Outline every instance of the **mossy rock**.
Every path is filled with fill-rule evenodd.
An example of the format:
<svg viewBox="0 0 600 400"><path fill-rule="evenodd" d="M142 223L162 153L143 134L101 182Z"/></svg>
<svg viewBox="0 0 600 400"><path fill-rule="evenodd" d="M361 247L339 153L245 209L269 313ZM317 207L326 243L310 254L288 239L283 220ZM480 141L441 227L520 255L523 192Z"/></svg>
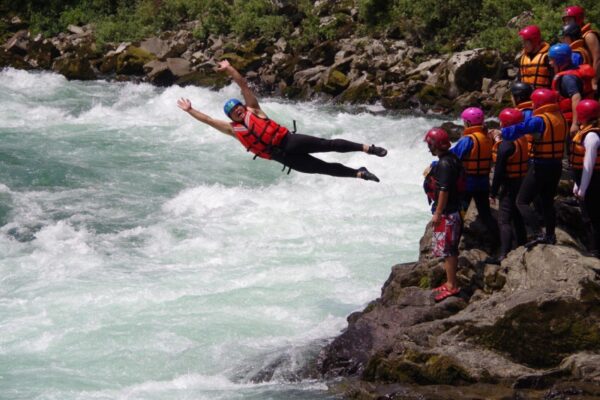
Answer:
<svg viewBox="0 0 600 400"><path fill-rule="evenodd" d="M423 104L430 105L438 105L444 108L452 108L453 102L446 97L446 88L439 86L426 85L416 94L416 98Z"/></svg>
<svg viewBox="0 0 600 400"><path fill-rule="evenodd" d="M262 64L262 58L255 54L251 55L241 56L235 53L226 53L221 56L219 60L228 60L232 66L243 74L244 73L257 68Z"/></svg>
<svg viewBox="0 0 600 400"><path fill-rule="evenodd" d="M597 299L592 305L571 301L556 300L540 304L533 302L520 305L508 311L504 317L499 320L492 326L477 330L474 334L484 346L506 353L515 361L536 368L549 368L557 366L564 357L577 352L588 350L597 351L600 347L600 310Z"/></svg>
<svg viewBox="0 0 600 400"><path fill-rule="evenodd" d="M388 358L382 354L377 354L370 359L363 373L362 379L373 382L408 383L426 383L422 374L421 367L417 364L402 358Z"/></svg>
<svg viewBox="0 0 600 400"><path fill-rule="evenodd" d="M118 55L116 63L116 70L117 74L134 75L142 75L144 72L143 68L145 64L157 58L156 56L146 50L133 46L129 46L125 51Z"/></svg>
<svg viewBox="0 0 600 400"><path fill-rule="evenodd" d="M75 57L63 57L55 60L53 67L52 65L53 70L61 74L70 80L92 80L97 78L95 73L92 68L89 60L85 58Z"/></svg>
<svg viewBox="0 0 600 400"><path fill-rule="evenodd" d="M442 356L434 355L428 359L423 370L423 373L427 379L431 384L436 384L453 385L459 383L466 383L474 381L472 377L467 373L465 369L458 365L454 359L448 356Z"/></svg>
<svg viewBox="0 0 600 400"><path fill-rule="evenodd" d="M335 96L339 94L347 88L350 82L346 75L340 71L334 69L330 71L326 81L321 87L321 90L324 92Z"/></svg>
<svg viewBox="0 0 600 400"><path fill-rule="evenodd" d="M222 88L229 84L230 80L225 74L219 73L208 73L204 71L196 71L183 76L178 79L175 83L181 86L186 86L193 85L203 87L207 87L214 90L217 90Z"/></svg>
<svg viewBox="0 0 600 400"><path fill-rule="evenodd" d="M351 84L339 97L339 101L353 104L372 103L378 99L379 97L377 90L374 84L365 80L357 84Z"/></svg>

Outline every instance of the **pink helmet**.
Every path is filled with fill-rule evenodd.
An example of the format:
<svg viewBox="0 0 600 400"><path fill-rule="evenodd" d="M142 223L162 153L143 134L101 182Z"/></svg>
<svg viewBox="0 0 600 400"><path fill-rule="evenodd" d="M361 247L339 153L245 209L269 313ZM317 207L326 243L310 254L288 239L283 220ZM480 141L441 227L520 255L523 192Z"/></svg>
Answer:
<svg viewBox="0 0 600 400"><path fill-rule="evenodd" d="M480 108L474 107L469 107L462 112L461 117L464 121L468 122L471 125L482 125L484 121L484 112Z"/></svg>

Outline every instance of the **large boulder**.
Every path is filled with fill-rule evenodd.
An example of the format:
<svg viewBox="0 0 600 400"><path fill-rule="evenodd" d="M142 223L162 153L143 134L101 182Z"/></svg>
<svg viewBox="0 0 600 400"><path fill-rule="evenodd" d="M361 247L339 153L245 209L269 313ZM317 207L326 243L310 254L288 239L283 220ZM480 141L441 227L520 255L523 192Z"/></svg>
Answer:
<svg viewBox="0 0 600 400"><path fill-rule="evenodd" d="M348 328L321 352L318 363L324 377L351 376L377 383L464 384L475 382L492 382L527 387L548 387L559 379L583 377L592 381L598 378L596 353L600 348L600 260L583 256L575 240L559 229L559 246L538 246L529 251L522 247L512 251L500 266L487 266L482 262L487 254L479 249L461 247L459 281L464 290L460 296L435 304L428 289L443 282L444 273L440 263L430 252L431 232L429 228L423 238L419 262L395 266L390 277L383 287L381 297L370 304L362 311L348 316ZM466 231L474 229L471 220L475 217L467 215ZM464 234L475 236L475 231Z"/></svg>
<svg viewBox="0 0 600 400"><path fill-rule="evenodd" d="M3 46L5 50L11 53L22 56L26 55L29 49L30 36L29 31L25 30L20 30L13 35Z"/></svg>
<svg viewBox="0 0 600 400"><path fill-rule="evenodd" d="M362 76L350 83L350 85L336 98L341 102L354 104L365 103L371 103L377 100L379 96L377 89L374 83L369 80L369 76L367 74L363 74Z"/></svg>
<svg viewBox="0 0 600 400"><path fill-rule="evenodd" d="M484 78L489 78L493 80L498 80L504 76L505 70L502 60L498 51L494 50L480 49L476 49L455 53L444 62L438 65L432 74L428 79L428 83L433 86L444 87L447 95L452 98L466 92L481 90Z"/></svg>
<svg viewBox="0 0 600 400"><path fill-rule="evenodd" d="M139 47L133 46L129 46L117 56L115 69L118 74L129 75L142 75L144 72L144 65L156 58L153 54Z"/></svg>
<svg viewBox="0 0 600 400"><path fill-rule="evenodd" d="M73 54L67 54L56 59L51 67L54 71L63 75L70 80L92 80L97 78L96 74L93 69L89 60L86 58Z"/></svg>
<svg viewBox="0 0 600 400"><path fill-rule="evenodd" d="M60 56L60 52L50 40L42 38L39 34L29 45L29 50L25 60L35 68L50 69L54 59Z"/></svg>

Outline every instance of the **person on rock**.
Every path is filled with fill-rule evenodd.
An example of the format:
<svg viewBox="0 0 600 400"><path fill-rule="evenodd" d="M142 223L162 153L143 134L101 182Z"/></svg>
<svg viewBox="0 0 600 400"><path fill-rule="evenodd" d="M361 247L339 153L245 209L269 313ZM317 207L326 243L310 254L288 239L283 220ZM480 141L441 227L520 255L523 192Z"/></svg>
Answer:
<svg viewBox="0 0 600 400"><path fill-rule="evenodd" d="M594 93L592 87L593 70L590 65L585 64L578 66L572 65L572 51L570 46L564 43L554 45L550 48L549 55L550 62L554 70L555 74L552 84L552 90L558 92L559 96L559 102L561 111L570 125L570 133L573 134L578 130L578 123L576 109L577 104L583 99L593 97Z"/></svg>
<svg viewBox="0 0 600 400"><path fill-rule="evenodd" d="M589 218L592 228L592 252L596 257L600 257L600 104L595 100L586 99L581 101L577 106L577 111L580 123L580 128L576 133L571 142L571 149L569 159L569 165L574 182L573 193L582 203L583 211Z"/></svg>
<svg viewBox="0 0 600 400"><path fill-rule="evenodd" d="M286 167L303 173L328 175L338 177L350 177L379 182L379 178L364 167L354 169L338 163L329 163L312 156L311 153L328 152L363 152L381 157L386 156L388 150L377 146L357 143L342 139L327 139L301 134L293 134L285 127L268 118L260 107L257 99L245 80L236 69L226 60L219 63L217 70L226 72L240 88L244 99L244 103L237 99L229 99L224 106L224 112L233 122L215 119L193 108L190 100L181 98L177 103L180 108L198 120L220 131L237 139L247 150L264 159L278 161Z"/></svg>
<svg viewBox="0 0 600 400"><path fill-rule="evenodd" d="M458 247L462 231L461 204L460 193L464 178L461 162L455 154L449 151L450 147L450 141L447 132L441 128L433 128L426 133L424 139L432 155L437 156L439 161L433 164L427 172L424 186L429 200L432 205L432 218L430 222L433 228L432 245L432 252L435 257L443 257L446 276L446 282L440 286L434 289L436 303L452 296L458 295L460 291L457 278L458 254Z"/></svg>
<svg viewBox="0 0 600 400"><path fill-rule="evenodd" d="M585 47L589 52L591 56L591 64L595 72L595 76L592 83L593 88L596 92L595 98L600 99L600 33L592 28L591 23L585 23L585 9L579 6L567 6L564 11L562 18L564 24L571 23L575 23L580 27Z"/></svg>
<svg viewBox="0 0 600 400"><path fill-rule="evenodd" d="M561 42L569 45L572 50L572 65L577 66L584 64L592 64L592 60L591 55L585 46L585 43L582 36L580 27L576 23L572 22L565 25L560 32Z"/></svg>
<svg viewBox="0 0 600 400"><path fill-rule="evenodd" d="M568 133L568 123L560 111L556 92L548 89L536 89L531 96L534 109L533 116L520 123L502 128L502 136L504 140L514 141L527 134L531 134L533 138L528 171L521 185L517 198L517 206L525 222L533 230L533 238L525 246L529 248L541 243L552 244L556 243L555 229L556 225L556 215L554 207L554 198L556 194L562 171L562 161L564 150L565 139ZM542 208L545 227L545 233L542 232L536 213L530 204L539 195Z"/></svg>
<svg viewBox="0 0 600 400"><path fill-rule="evenodd" d="M492 155L495 164L492 182L490 190L490 201L494 202L499 198L498 221L500 232L500 252L498 257L489 257L485 262L499 265L512 248L513 238L515 238L518 245L524 245L527 239L525 226L522 217L517 208L516 201L522 182L528 170L529 151L527 138L523 136L514 141L502 140L501 135L494 135L494 144ZM500 112L499 117L501 127L506 127L514 125L523 121L523 113L515 108L506 108ZM511 226L514 225L514 234Z"/></svg>
<svg viewBox="0 0 600 400"><path fill-rule="evenodd" d="M519 63L519 67L518 80L531 85L534 89L539 88L550 88L552 79L552 70L549 63L548 56L549 44L543 41L540 29L535 25L530 25L518 32L523 44L523 48Z"/></svg>
<svg viewBox="0 0 600 400"><path fill-rule="evenodd" d="M489 232L497 239L499 235L497 223L491 213L489 201L489 177L492 160L492 141L488 136L484 127L484 113L479 107L469 107L463 111L461 115L465 128L462 136L450 150L461 160L466 174L466 192L464 196L464 208L466 209L474 199L478 214Z"/></svg>

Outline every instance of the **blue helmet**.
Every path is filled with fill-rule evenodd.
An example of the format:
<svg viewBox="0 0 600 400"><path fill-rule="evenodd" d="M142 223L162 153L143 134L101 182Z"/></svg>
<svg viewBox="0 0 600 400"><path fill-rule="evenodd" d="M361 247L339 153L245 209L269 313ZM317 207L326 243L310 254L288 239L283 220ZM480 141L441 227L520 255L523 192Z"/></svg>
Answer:
<svg viewBox="0 0 600 400"><path fill-rule="evenodd" d="M571 59L572 51L569 45L564 43L560 43L555 45L551 47L548 54L550 59L554 61L557 66L562 66L567 65L571 63Z"/></svg>
<svg viewBox="0 0 600 400"><path fill-rule="evenodd" d="M235 107L239 105L243 105L243 104L240 100L233 98L231 99L229 99L224 105L224 112L229 118L229 116L231 112Z"/></svg>

